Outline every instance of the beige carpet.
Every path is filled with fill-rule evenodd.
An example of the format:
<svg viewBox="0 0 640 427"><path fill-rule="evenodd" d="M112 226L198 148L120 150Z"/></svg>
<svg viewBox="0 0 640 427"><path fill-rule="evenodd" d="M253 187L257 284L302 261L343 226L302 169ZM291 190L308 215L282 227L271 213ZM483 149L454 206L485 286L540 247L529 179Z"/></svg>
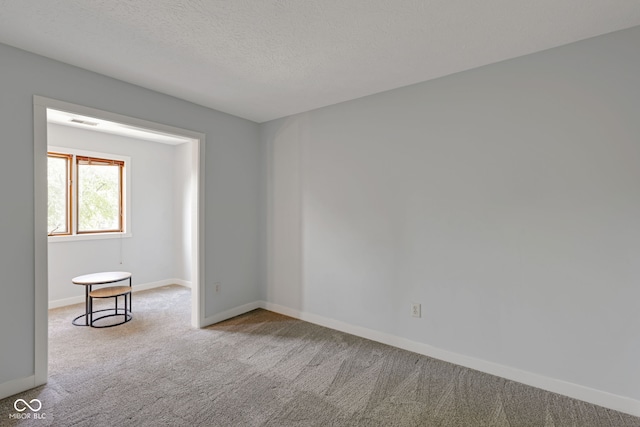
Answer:
<svg viewBox="0 0 640 427"><path fill-rule="evenodd" d="M84 310L82 304L50 311L50 377L47 385L0 401L0 425L67 426L497 426L616 426L640 426L640 419L499 378L262 310L258 310L202 330L190 328L190 294L188 289L176 285L133 294L134 319L125 325L103 329L71 326L71 319ZM9 414L15 414L14 402L19 398L29 402L36 398L41 401L40 419L9 420Z"/></svg>

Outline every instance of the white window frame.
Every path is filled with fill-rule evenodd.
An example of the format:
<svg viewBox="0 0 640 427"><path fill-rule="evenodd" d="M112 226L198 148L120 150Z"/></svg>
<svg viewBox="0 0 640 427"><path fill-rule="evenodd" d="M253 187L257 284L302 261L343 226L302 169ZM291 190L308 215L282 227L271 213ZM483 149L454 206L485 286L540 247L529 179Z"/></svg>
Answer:
<svg viewBox="0 0 640 427"><path fill-rule="evenodd" d="M110 239L127 237L132 237L131 228L131 157L108 153L91 151L59 146L53 146L49 145L46 150L50 152L73 155L72 169L73 175L71 192L73 201L71 214L73 219L71 222L71 233L66 235L54 235L48 236L48 243L76 241ZM81 156L119 160L124 162L123 179L122 187L123 195L122 201L124 213L123 218L123 232L115 232L77 233L77 201L75 196L77 192L77 168L75 156Z"/></svg>

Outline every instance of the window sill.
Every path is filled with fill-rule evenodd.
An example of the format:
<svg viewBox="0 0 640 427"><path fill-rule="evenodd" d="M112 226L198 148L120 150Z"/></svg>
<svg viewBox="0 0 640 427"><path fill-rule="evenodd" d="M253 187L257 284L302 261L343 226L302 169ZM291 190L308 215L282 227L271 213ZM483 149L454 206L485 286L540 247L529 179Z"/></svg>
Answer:
<svg viewBox="0 0 640 427"><path fill-rule="evenodd" d="M132 237L132 233L123 233L115 232L113 233L106 233L86 234L72 235L52 236L48 236L48 243L55 243L77 241L95 240L112 239L128 238Z"/></svg>

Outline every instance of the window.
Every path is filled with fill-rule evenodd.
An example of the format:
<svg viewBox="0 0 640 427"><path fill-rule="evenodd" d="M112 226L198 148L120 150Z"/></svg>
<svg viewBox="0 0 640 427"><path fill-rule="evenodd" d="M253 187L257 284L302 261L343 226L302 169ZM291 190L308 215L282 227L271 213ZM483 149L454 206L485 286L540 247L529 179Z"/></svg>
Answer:
<svg viewBox="0 0 640 427"><path fill-rule="evenodd" d="M78 218L77 225L77 234L86 233L109 232L123 232L122 207L122 181L124 161L76 156L77 186L77 214Z"/></svg>
<svg viewBox="0 0 640 427"><path fill-rule="evenodd" d="M125 160L107 155L85 155L79 152L56 150L48 153L48 236L57 236L108 233L123 233L125 229L124 210Z"/></svg>
<svg viewBox="0 0 640 427"><path fill-rule="evenodd" d="M71 182L71 175L72 155L59 153L48 153L48 229L49 235L68 235L71 231Z"/></svg>

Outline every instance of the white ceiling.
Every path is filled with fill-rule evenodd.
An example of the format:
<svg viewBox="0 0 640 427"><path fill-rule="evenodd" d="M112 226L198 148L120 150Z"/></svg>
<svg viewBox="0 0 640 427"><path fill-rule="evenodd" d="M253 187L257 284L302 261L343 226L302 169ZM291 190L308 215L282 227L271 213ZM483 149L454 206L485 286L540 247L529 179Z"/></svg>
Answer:
<svg viewBox="0 0 640 427"><path fill-rule="evenodd" d="M211 0L0 0L0 42L258 122L265 121L435 78L640 24L640 0Z"/></svg>
<svg viewBox="0 0 640 427"><path fill-rule="evenodd" d="M138 139L172 145L179 145L184 143L193 141L193 139L181 136L144 128L128 125L99 118L86 116L53 109L47 109L47 122L67 126L74 127L86 130L113 134Z"/></svg>

